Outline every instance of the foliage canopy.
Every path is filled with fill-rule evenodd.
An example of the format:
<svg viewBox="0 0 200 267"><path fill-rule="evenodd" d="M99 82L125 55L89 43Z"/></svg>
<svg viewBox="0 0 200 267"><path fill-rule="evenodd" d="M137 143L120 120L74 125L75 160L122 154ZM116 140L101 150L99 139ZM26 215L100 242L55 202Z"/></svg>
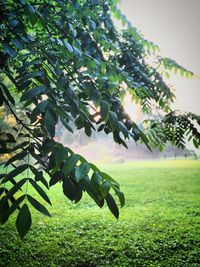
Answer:
<svg viewBox="0 0 200 267"><path fill-rule="evenodd" d="M25 1L1 0L0 63L1 72L0 89L0 104L8 107L16 121L16 125L7 131L1 131L0 138L1 154L8 153L12 155L5 165L5 172L0 175L1 184L0 193L0 220L3 225L17 209L16 227L22 239L31 227L31 219L30 206L47 216L51 216L42 202L30 195L28 188L33 187L43 201L51 205L45 190L61 181L64 194L72 201L76 203L80 201L83 191L87 192L101 208L105 201L111 211L117 219L120 213L112 192L116 194L122 207L125 203L124 196L119 185L115 180L82 157L55 140L56 125L61 122L67 131L73 132L74 126L78 129L83 129L89 137L93 131L103 131L107 134L112 134L114 141L126 147L126 140L131 139L145 143L150 148L157 145L161 150L167 141L184 148L185 137L193 140L194 146L199 147L200 143L200 135L195 127L195 123L200 124L200 118L196 115L177 112L170 109L170 104L174 99L174 94L163 78L171 70L191 78L193 74L169 58L160 58L159 49L155 44L146 40L126 19L116 7L118 1L110 0L74 0L66 1L56 0L52 1L38 0ZM122 100L126 91L130 92L135 102L139 102L144 113L150 114L157 110L162 111L162 116L145 120L143 128L131 120L124 110ZM112 18L116 18L122 22L123 30L117 30ZM153 56L155 60L154 66L148 64L148 58Z"/></svg>

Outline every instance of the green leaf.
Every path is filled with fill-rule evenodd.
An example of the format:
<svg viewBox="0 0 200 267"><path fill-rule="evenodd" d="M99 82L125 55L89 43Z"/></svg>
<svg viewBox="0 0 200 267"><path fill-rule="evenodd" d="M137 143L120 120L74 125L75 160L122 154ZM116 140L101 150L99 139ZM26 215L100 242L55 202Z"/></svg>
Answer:
<svg viewBox="0 0 200 267"><path fill-rule="evenodd" d="M82 188L80 184L76 183L75 186L75 197L74 198L75 204L79 202L81 200L82 196Z"/></svg>
<svg viewBox="0 0 200 267"><path fill-rule="evenodd" d="M15 101L11 94L10 93L8 88L1 82L0 83L0 84L5 94L10 102L14 105L15 105Z"/></svg>
<svg viewBox="0 0 200 267"><path fill-rule="evenodd" d="M31 215L31 214L28 207L26 203L25 203L20 210L17 217L16 223L16 227L19 234L22 240L25 236L27 234L31 227L32 222Z"/></svg>
<svg viewBox="0 0 200 267"><path fill-rule="evenodd" d="M63 169L63 174L66 175L70 173L75 167L79 159L79 155L75 154L72 154L74 155L70 155L66 160L66 164L65 162Z"/></svg>
<svg viewBox="0 0 200 267"><path fill-rule="evenodd" d="M63 192L67 198L68 197L72 202L75 199L76 193L74 184L71 179L67 177L68 178L64 178L63 183Z"/></svg>
<svg viewBox="0 0 200 267"><path fill-rule="evenodd" d="M17 154L12 157L6 162L5 167L14 162L17 160L19 161L20 160L24 159L25 155L26 157L28 152L27 151L23 151Z"/></svg>
<svg viewBox="0 0 200 267"><path fill-rule="evenodd" d="M101 170L97 169L99 168L94 165L95 164L89 163L90 164L90 168L95 172L99 172Z"/></svg>
<svg viewBox="0 0 200 267"><path fill-rule="evenodd" d="M111 176L104 172L100 172L100 174L104 179L109 181L113 183L111 184L115 184L118 188L119 187L119 183L116 182Z"/></svg>
<svg viewBox="0 0 200 267"><path fill-rule="evenodd" d="M3 218L5 218L5 214L6 214L9 208L9 206L8 201L4 201L5 197L2 197L0 200L0 223L3 224L5 219Z"/></svg>
<svg viewBox="0 0 200 267"><path fill-rule="evenodd" d="M5 177L2 181L2 183L8 182L9 181L21 173L26 170L29 166L28 164L24 164L22 165L21 165L17 167L5 176Z"/></svg>
<svg viewBox="0 0 200 267"><path fill-rule="evenodd" d="M59 165L63 162L63 160L67 158L68 154L68 149L62 146L60 148L59 146L56 150L57 154L56 152L55 159L56 165L60 166Z"/></svg>
<svg viewBox="0 0 200 267"><path fill-rule="evenodd" d="M118 127L118 118L115 112L111 111L109 111L109 121L113 130L113 131L117 129Z"/></svg>
<svg viewBox="0 0 200 267"><path fill-rule="evenodd" d="M74 52L73 51L73 49L71 45L65 40L64 39L64 44L70 53Z"/></svg>
<svg viewBox="0 0 200 267"><path fill-rule="evenodd" d="M8 210L6 211L2 217L2 221L1 222L2 224L6 223L9 218L16 209L19 209L19 206L25 198L26 196L27 195L23 195L21 196L17 199L15 199L14 203L10 206Z"/></svg>
<svg viewBox="0 0 200 267"><path fill-rule="evenodd" d="M0 175L0 179L2 179L8 174L5 173L1 173Z"/></svg>
<svg viewBox="0 0 200 267"><path fill-rule="evenodd" d="M119 212L118 208L114 199L110 193L108 193L105 199L106 199L106 202L110 210L117 219L119 218Z"/></svg>
<svg viewBox="0 0 200 267"><path fill-rule="evenodd" d="M123 207L125 204L125 198L123 192L120 191L116 186L112 185L112 187L117 195L119 199L121 207Z"/></svg>
<svg viewBox="0 0 200 267"><path fill-rule="evenodd" d="M198 150L200 143L200 142L199 142L195 139L193 137L193 143L196 149L197 148Z"/></svg>
<svg viewBox="0 0 200 267"><path fill-rule="evenodd" d="M54 173L50 180L49 185L52 186L56 184L57 182L61 181L61 180L63 177L63 175L61 171L57 171L59 172Z"/></svg>
<svg viewBox="0 0 200 267"><path fill-rule="evenodd" d="M124 123L120 121L119 120L118 124L121 132L123 133L124 137L128 137L128 130Z"/></svg>
<svg viewBox="0 0 200 267"><path fill-rule="evenodd" d="M6 201L11 198L14 194L20 190L22 186L26 183L28 179L26 178L24 178L22 179L13 186L7 193L5 197L4 201Z"/></svg>
<svg viewBox="0 0 200 267"><path fill-rule="evenodd" d="M21 102L25 101L29 101L33 99L31 98L37 97L37 96L42 94L46 92L46 90L47 90L45 86L36 86L25 93L23 94L20 100Z"/></svg>
<svg viewBox="0 0 200 267"><path fill-rule="evenodd" d="M10 150L12 152L13 152L19 149L26 149L26 146L30 144L30 142L26 141L24 142L23 142L17 145Z"/></svg>
<svg viewBox="0 0 200 267"><path fill-rule="evenodd" d="M107 121L108 117L108 113L110 109L108 102L104 100L102 100L100 104L100 114L103 120Z"/></svg>
<svg viewBox="0 0 200 267"><path fill-rule="evenodd" d="M48 110L45 112L44 121L46 126L51 137L53 138L55 135L55 127L57 123L58 119L56 112L55 114L52 110Z"/></svg>
<svg viewBox="0 0 200 267"><path fill-rule="evenodd" d="M100 189L100 190L102 198L105 198L107 195L110 189L110 182L109 181L105 181L101 184Z"/></svg>
<svg viewBox="0 0 200 267"><path fill-rule="evenodd" d="M10 45L6 43L2 43L3 46L5 51L9 56L14 58L16 55L16 53Z"/></svg>
<svg viewBox="0 0 200 267"><path fill-rule="evenodd" d="M81 52L77 47L73 46L73 49L76 56L80 59L82 58L82 56Z"/></svg>
<svg viewBox="0 0 200 267"><path fill-rule="evenodd" d="M42 184L48 189L49 188L48 183L44 177L42 171L38 171L34 166L30 166L31 171L32 171L35 176L35 181L39 181L43 183Z"/></svg>
<svg viewBox="0 0 200 267"><path fill-rule="evenodd" d="M7 133L6 135L8 138L9 139L8 142L12 143L16 143L16 141L14 137L11 133Z"/></svg>
<svg viewBox="0 0 200 267"><path fill-rule="evenodd" d="M79 182L87 175L90 169L90 165L86 162L83 162L85 163L81 163L77 168L76 166L75 175L76 181Z"/></svg>
<svg viewBox="0 0 200 267"><path fill-rule="evenodd" d="M20 50L24 48L23 47L20 41L16 38L11 40L13 41L12 42L16 48Z"/></svg>
<svg viewBox="0 0 200 267"><path fill-rule="evenodd" d="M47 107L47 106L49 102L48 100L43 100L45 101L40 102L33 110L31 114L31 122L34 122L37 118L37 116L44 112L46 107Z"/></svg>
<svg viewBox="0 0 200 267"><path fill-rule="evenodd" d="M92 176L91 179L91 186L92 190L95 190L93 191L98 192L100 186L103 180L102 176L99 174L100 173L95 171Z"/></svg>
<svg viewBox="0 0 200 267"><path fill-rule="evenodd" d="M27 197L28 200L33 207L38 211L44 215L49 216L47 217L51 217L51 216L47 209L39 202L34 198L28 194Z"/></svg>
<svg viewBox="0 0 200 267"><path fill-rule="evenodd" d="M6 188L2 187L0 189L0 196L4 193L5 189Z"/></svg>
<svg viewBox="0 0 200 267"><path fill-rule="evenodd" d="M46 193L34 180L30 178L29 180L31 184L39 194L45 201L51 205L52 205L49 199L49 198Z"/></svg>
<svg viewBox="0 0 200 267"><path fill-rule="evenodd" d="M90 20L90 30L93 31L96 29L96 23L94 21Z"/></svg>

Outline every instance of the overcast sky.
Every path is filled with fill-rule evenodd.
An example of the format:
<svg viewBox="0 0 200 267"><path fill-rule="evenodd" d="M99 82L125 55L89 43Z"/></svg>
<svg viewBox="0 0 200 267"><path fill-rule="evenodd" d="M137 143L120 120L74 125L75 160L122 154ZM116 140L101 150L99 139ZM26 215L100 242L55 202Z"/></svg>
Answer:
<svg viewBox="0 0 200 267"><path fill-rule="evenodd" d="M144 36L144 37L160 46L161 50L163 56L169 57L175 60L180 64L192 71L196 74L200 76L200 56L199 52L200 48L200 0L140 0L121 0L119 7L124 15L132 22L132 25L138 28ZM188 79L177 76L172 76L171 81L176 87L176 91L177 101L173 108L178 108L200 114L200 80L196 79Z"/></svg>

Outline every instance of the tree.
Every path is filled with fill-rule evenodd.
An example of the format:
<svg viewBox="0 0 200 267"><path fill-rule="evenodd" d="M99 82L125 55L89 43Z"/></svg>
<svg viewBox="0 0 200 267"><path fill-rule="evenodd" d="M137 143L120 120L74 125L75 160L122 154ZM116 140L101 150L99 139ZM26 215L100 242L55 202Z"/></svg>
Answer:
<svg viewBox="0 0 200 267"><path fill-rule="evenodd" d="M83 129L89 137L93 131L103 131L107 134L112 134L114 141L126 147L126 139L140 140L150 148L157 145L161 150L165 143L169 141L179 146L184 147L186 135L198 148L200 144L200 135L195 127L195 123L200 124L200 118L196 115L191 113L187 114L170 110L170 104L174 99L174 95L162 77L172 70L188 77L194 77L193 73L187 70L171 59L159 57L159 48L151 42L147 41L126 19L116 7L118 0L71 0L67 1L55 0L51 1L39 0L24 1L1 0L0 63L1 73L0 90L0 105L7 106L18 124L6 132L1 132L0 139L1 153L11 153L12 157L5 163L5 170L0 177L1 182L0 195L0 220L3 225L13 213L18 210L16 225L19 234L23 239L31 226L31 214L29 208L31 206L43 214L50 216L47 208L29 193L29 188L33 187L42 199L49 204L52 204L44 189L48 189L59 182L62 183L63 193L72 201L76 203L81 199L83 191L87 192L101 208L105 201L111 211L117 219L119 215L118 207L111 191L116 194L122 207L125 203L124 196L119 185L114 179L81 156L54 140L56 125L61 122L68 131L72 132L74 128ZM162 116L156 119L150 119L146 120L143 128L137 126L125 112L122 103L123 95L127 91L132 94L133 99L141 104L144 113L150 114L156 110L162 110ZM114 17L121 21L124 27L121 31L117 30L113 22ZM154 66L148 64L148 58L153 56L155 60Z"/></svg>

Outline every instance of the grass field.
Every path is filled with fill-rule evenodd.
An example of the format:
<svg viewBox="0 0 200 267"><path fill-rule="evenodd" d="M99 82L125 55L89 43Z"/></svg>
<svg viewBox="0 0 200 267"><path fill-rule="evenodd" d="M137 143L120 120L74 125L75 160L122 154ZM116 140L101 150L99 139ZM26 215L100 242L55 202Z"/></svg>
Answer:
<svg viewBox="0 0 200 267"><path fill-rule="evenodd" d="M76 206L66 199L62 193L59 185L48 192L54 205L48 208L54 218L43 217L35 211L33 217L33 227L23 242L17 237L13 218L4 226L0 226L0 266L12 267L51 266L49 267L94 266L164 266L177 267L181 266L194 267L200 266L200 161L184 160L164 161L153 161L103 165L99 164L100 168L109 173L119 181L126 198L126 206L120 211L120 217L118 221L111 215L107 208L100 209L86 196Z"/></svg>

